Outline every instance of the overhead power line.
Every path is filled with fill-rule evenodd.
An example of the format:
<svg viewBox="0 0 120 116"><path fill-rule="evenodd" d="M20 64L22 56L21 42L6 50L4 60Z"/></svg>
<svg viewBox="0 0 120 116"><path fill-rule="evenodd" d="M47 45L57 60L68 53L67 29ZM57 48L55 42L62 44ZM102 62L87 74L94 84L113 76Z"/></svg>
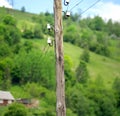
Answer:
<svg viewBox="0 0 120 116"><path fill-rule="evenodd" d="M70 11L74 9L76 7L82 2L84 1L82 0L79 2L70 9Z"/></svg>
<svg viewBox="0 0 120 116"><path fill-rule="evenodd" d="M91 8L97 4L97 3L101 1L102 0L98 0L90 6L85 10L83 12L82 11L80 15L83 14Z"/></svg>

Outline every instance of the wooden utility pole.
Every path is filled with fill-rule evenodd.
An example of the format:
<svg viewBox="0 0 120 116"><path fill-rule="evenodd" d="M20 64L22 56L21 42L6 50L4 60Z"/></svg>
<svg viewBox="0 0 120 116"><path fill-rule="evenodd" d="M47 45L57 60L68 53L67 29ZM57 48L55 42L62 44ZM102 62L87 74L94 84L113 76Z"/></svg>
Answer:
<svg viewBox="0 0 120 116"><path fill-rule="evenodd" d="M65 86L64 71L64 62L63 47L63 34L62 19L62 0L54 0L54 17L55 25L54 23L55 39L55 49L56 65L56 86L57 84L56 89L56 98L57 96L56 110L57 116L66 116L66 112L65 97Z"/></svg>

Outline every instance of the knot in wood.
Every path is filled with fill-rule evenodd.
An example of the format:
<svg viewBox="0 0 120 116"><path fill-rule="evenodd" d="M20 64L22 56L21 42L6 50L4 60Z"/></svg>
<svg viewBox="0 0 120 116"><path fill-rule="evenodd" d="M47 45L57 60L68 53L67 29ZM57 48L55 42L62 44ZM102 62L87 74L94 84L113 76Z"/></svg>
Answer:
<svg viewBox="0 0 120 116"><path fill-rule="evenodd" d="M62 107L62 103L60 102L58 102L57 107L57 109L60 109Z"/></svg>
<svg viewBox="0 0 120 116"><path fill-rule="evenodd" d="M57 32L58 34L59 30L58 27L57 29L56 27L55 32Z"/></svg>

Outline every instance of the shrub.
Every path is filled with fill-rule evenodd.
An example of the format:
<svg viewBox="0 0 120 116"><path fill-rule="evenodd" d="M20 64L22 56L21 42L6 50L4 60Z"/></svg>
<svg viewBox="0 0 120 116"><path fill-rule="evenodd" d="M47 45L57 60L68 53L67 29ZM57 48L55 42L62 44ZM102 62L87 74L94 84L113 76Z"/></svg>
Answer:
<svg viewBox="0 0 120 116"><path fill-rule="evenodd" d="M80 63L76 70L76 75L77 81L82 83L86 83L89 77L89 74L87 68L86 63L82 61L80 61Z"/></svg>
<svg viewBox="0 0 120 116"><path fill-rule="evenodd" d="M14 104L9 105L7 110L6 111L3 116L27 116L28 111L27 110L25 106L21 104L17 103L12 103Z"/></svg>

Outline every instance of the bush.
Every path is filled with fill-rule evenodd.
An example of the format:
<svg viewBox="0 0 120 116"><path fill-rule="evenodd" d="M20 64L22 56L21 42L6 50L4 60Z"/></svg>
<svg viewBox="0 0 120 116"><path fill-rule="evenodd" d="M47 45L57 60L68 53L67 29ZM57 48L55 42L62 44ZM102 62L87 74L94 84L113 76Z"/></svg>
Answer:
<svg viewBox="0 0 120 116"><path fill-rule="evenodd" d="M82 83L86 83L89 77L89 74L87 68L86 63L82 61L80 61L80 63L76 70L76 77L78 82Z"/></svg>
<svg viewBox="0 0 120 116"><path fill-rule="evenodd" d="M16 21L14 17L9 15L6 15L3 19L3 23L7 25L9 25L16 26Z"/></svg>
<svg viewBox="0 0 120 116"><path fill-rule="evenodd" d="M21 104L17 103L12 103L14 104L9 105L7 110L6 111L3 116L27 116L28 112L25 106Z"/></svg>
<svg viewBox="0 0 120 116"><path fill-rule="evenodd" d="M10 55L11 54L10 47L8 46L9 45L4 42L0 42L1 46L0 44L0 59L2 57L6 57Z"/></svg>
<svg viewBox="0 0 120 116"><path fill-rule="evenodd" d="M113 88L115 92L115 94L117 101L117 107L120 108L120 78L118 77L116 77L113 83Z"/></svg>
<svg viewBox="0 0 120 116"><path fill-rule="evenodd" d="M81 56L81 60L86 61L84 62L89 62L90 58L89 52L88 49L84 49L82 55Z"/></svg>
<svg viewBox="0 0 120 116"><path fill-rule="evenodd" d="M28 39L32 39L34 36L33 32L29 29L25 30L23 33L23 37Z"/></svg>
<svg viewBox="0 0 120 116"><path fill-rule="evenodd" d="M11 24L10 26L10 24L6 25L4 24L0 24L0 35L2 39L3 37L3 39L7 44L11 45L18 44L16 43L20 42L21 34L18 28L15 26Z"/></svg>

